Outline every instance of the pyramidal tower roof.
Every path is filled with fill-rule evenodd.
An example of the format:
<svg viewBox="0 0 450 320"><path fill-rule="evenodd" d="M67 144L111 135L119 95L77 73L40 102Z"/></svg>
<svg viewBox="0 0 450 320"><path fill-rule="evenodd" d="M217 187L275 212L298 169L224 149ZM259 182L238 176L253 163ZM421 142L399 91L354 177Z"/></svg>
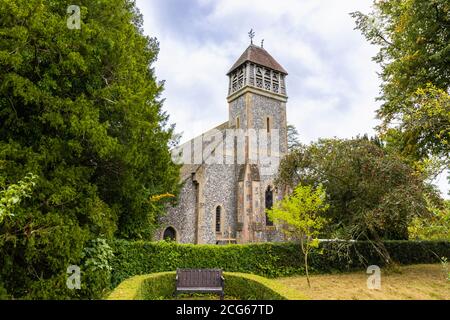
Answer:
<svg viewBox="0 0 450 320"><path fill-rule="evenodd" d="M255 45L251 43L249 46L240 57L234 64L228 72L227 75L234 71L237 68L246 62L252 62L259 65L269 68L287 75L288 74L284 68L263 48Z"/></svg>

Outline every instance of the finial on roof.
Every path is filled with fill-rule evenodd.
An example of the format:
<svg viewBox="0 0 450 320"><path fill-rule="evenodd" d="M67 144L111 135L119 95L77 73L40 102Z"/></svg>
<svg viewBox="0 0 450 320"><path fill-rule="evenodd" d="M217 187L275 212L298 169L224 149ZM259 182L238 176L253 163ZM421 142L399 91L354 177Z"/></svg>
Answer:
<svg viewBox="0 0 450 320"><path fill-rule="evenodd" d="M264 43L264 39L262 39L261 44L261 48L265 48L263 47Z"/></svg>
<svg viewBox="0 0 450 320"><path fill-rule="evenodd" d="M251 40L251 44L253 44L253 39L255 35L255 31L254 33L253 29L251 29L248 34Z"/></svg>

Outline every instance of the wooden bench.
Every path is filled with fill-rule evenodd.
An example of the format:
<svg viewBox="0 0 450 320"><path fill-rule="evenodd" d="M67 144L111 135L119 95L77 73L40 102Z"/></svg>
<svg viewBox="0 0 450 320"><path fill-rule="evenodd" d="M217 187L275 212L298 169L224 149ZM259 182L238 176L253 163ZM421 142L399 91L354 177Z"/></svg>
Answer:
<svg viewBox="0 0 450 320"><path fill-rule="evenodd" d="M221 301L224 297L224 279L221 269L177 269L176 276L176 290L175 295L182 293L214 293L220 295Z"/></svg>

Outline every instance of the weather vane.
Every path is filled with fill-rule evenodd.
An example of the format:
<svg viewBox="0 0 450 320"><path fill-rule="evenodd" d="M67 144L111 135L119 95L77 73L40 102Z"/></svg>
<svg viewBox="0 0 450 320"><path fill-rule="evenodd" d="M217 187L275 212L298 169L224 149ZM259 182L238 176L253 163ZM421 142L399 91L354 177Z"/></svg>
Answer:
<svg viewBox="0 0 450 320"><path fill-rule="evenodd" d="M253 30L252 28L248 34L251 40L251 44L253 44L253 39L255 35L255 32Z"/></svg>

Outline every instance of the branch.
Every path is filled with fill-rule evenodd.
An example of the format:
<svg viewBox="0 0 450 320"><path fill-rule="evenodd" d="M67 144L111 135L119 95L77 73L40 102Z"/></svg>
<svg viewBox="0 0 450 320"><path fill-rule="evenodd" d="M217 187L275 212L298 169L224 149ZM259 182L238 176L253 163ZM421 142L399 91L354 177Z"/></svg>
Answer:
<svg viewBox="0 0 450 320"><path fill-rule="evenodd" d="M113 101L107 98L103 97L100 97L103 99L108 102L113 104L117 104L118 102L117 101Z"/></svg>
<svg viewBox="0 0 450 320"><path fill-rule="evenodd" d="M380 31L376 30L376 36L378 37L382 40L387 44L395 48L397 48L393 43L385 39L385 38Z"/></svg>

